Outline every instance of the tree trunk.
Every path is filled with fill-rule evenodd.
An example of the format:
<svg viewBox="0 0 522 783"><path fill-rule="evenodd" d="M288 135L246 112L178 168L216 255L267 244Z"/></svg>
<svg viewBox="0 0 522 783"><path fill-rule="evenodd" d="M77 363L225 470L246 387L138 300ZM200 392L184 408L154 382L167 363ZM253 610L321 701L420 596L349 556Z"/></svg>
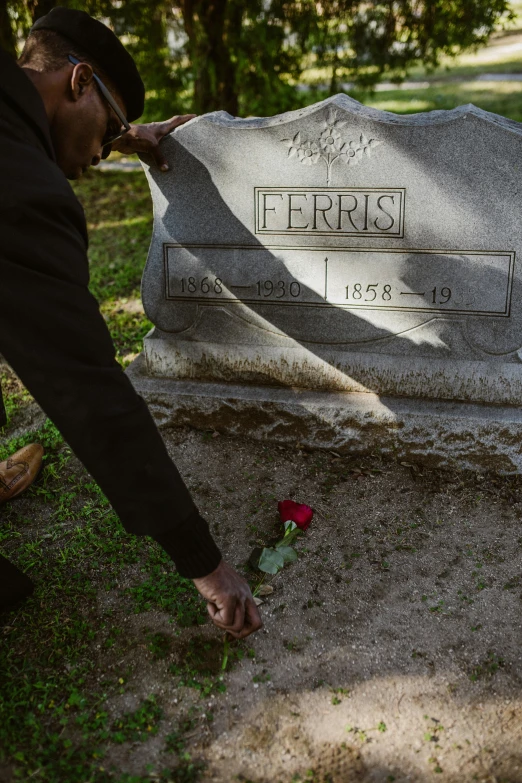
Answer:
<svg viewBox="0 0 522 783"><path fill-rule="evenodd" d="M236 76L236 67L234 55L240 38L243 10L240 0L184 0L182 7L185 31L189 40L190 57L194 76L194 109L198 114L223 109L233 115L237 115L239 94Z"/></svg>

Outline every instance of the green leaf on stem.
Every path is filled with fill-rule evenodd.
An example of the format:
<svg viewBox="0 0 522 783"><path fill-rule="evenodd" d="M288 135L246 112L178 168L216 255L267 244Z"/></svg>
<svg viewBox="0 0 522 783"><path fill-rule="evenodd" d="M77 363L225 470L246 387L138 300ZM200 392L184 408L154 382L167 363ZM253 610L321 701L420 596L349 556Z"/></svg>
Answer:
<svg viewBox="0 0 522 783"><path fill-rule="evenodd" d="M276 547L277 552L283 555L284 561L286 563L290 563L295 561L299 558L296 552L292 547L282 544L278 544Z"/></svg>
<svg viewBox="0 0 522 783"><path fill-rule="evenodd" d="M261 554L258 565L258 569L266 573L275 574L284 567L285 561L284 556L277 550L270 548L264 548Z"/></svg>

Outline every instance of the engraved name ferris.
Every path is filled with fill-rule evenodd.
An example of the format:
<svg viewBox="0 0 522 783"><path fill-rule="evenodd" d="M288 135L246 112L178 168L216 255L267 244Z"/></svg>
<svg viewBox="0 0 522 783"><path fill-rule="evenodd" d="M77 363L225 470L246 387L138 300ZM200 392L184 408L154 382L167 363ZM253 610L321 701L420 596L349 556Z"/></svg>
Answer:
<svg viewBox="0 0 522 783"><path fill-rule="evenodd" d="M331 188L317 189L300 187L294 188L255 188L256 219L255 234L305 234L351 236L385 235L397 238L404 237L404 211L405 189L401 188L378 189L372 188Z"/></svg>

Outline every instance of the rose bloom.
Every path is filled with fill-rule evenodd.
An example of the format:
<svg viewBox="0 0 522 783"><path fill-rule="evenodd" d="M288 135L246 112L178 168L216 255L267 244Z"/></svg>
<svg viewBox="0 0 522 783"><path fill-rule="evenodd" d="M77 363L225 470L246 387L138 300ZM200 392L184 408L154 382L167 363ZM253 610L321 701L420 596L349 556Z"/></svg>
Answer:
<svg viewBox="0 0 522 783"><path fill-rule="evenodd" d="M305 504L300 504L293 501L293 500L288 499L278 502L278 509L280 516L282 522L293 521L297 527L304 531L306 531L310 525L314 513L312 508Z"/></svg>

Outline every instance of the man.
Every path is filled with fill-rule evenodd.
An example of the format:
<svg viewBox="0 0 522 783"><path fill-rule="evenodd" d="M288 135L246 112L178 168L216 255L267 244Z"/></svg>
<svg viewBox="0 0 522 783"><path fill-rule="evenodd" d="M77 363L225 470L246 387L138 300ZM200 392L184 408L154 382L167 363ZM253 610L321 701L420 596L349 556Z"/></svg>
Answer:
<svg viewBox="0 0 522 783"><path fill-rule="evenodd" d="M110 29L83 12L57 7L35 23L18 64L0 52L0 351L101 487L129 532L154 537L174 560L181 575L191 578L206 601L213 622L239 639L262 627L248 584L225 563L168 453L147 409L116 361L108 330L88 287L87 235L84 213L66 179L75 179L114 149L152 152L161 168L165 167L159 147L160 139L189 117L176 117L165 123L130 127L128 123L142 115L145 89L131 57ZM33 587L28 579L3 557L0 561L0 610L28 594Z"/></svg>

